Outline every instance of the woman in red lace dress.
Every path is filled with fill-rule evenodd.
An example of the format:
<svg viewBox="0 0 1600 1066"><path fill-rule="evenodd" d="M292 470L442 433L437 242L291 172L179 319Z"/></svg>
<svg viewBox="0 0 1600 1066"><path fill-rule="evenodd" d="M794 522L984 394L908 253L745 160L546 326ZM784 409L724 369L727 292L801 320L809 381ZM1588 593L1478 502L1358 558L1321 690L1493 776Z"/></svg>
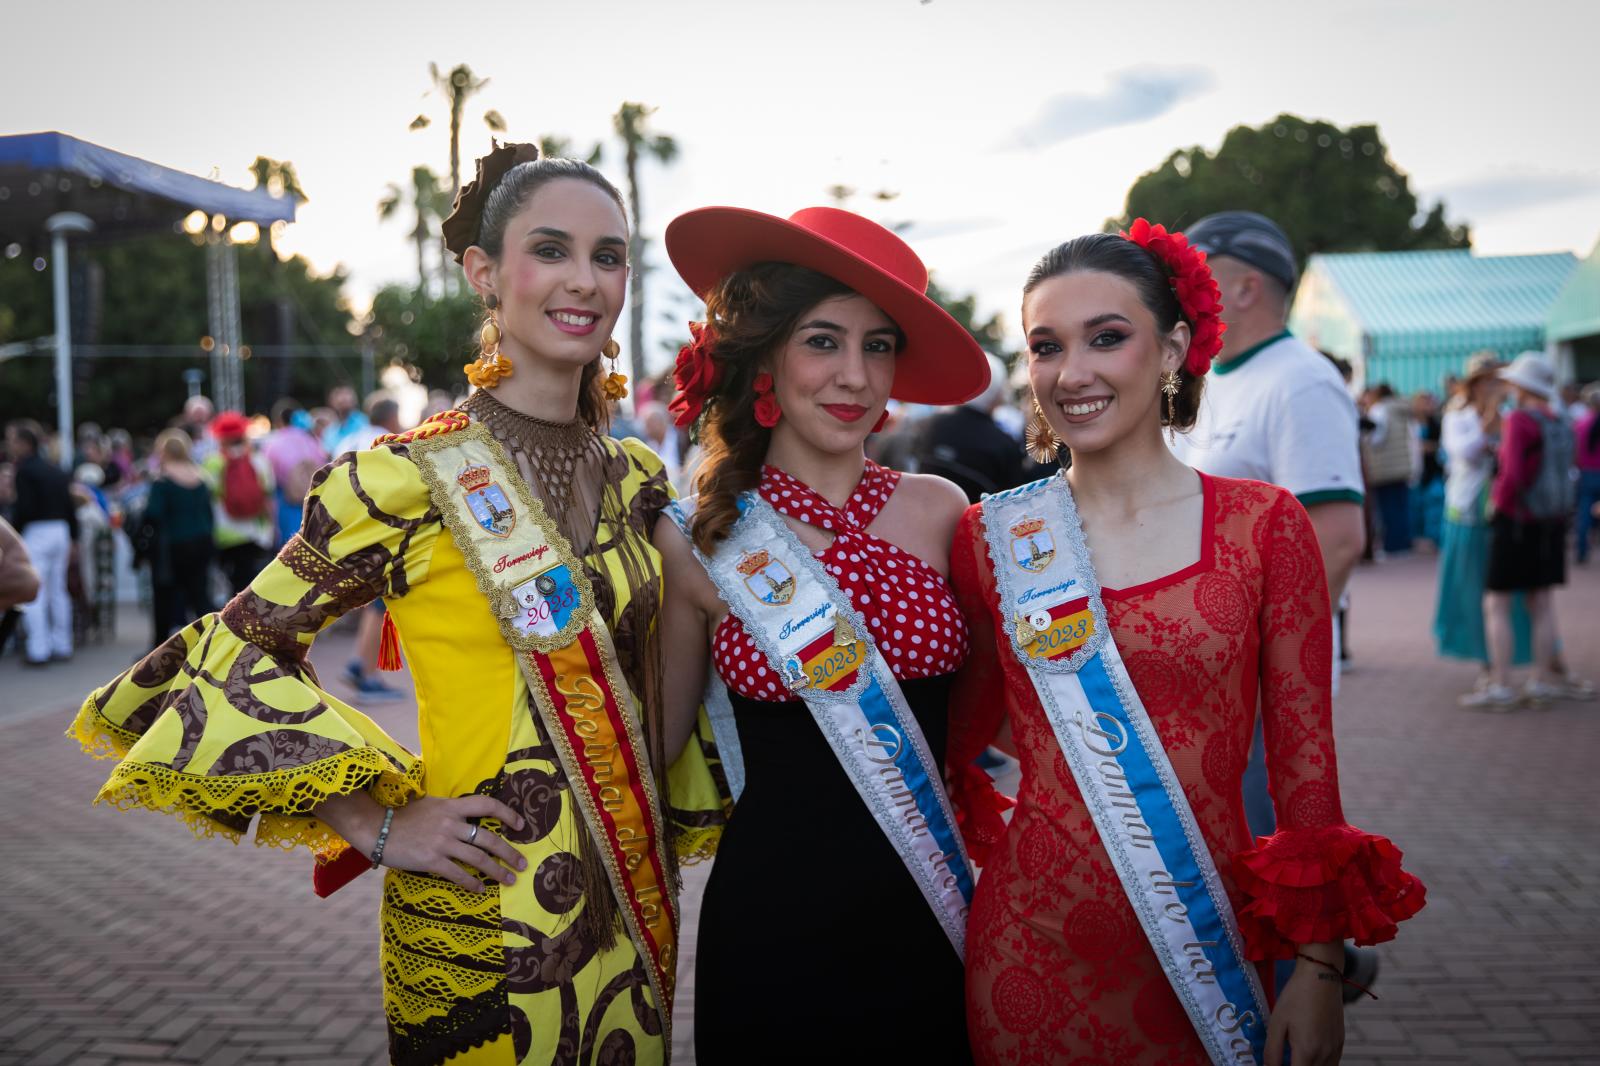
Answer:
<svg viewBox="0 0 1600 1066"><path fill-rule="evenodd" d="M1343 1043L1339 941L1379 942L1423 905L1423 885L1400 868L1400 853L1387 840L1347 825L1341 811L1330 710L1331 638L1325 579L1313 529L1300 503L1277 486L1205 476L1179 462L1161 440L1162 426L1190 427L1220 334L1208 271L1178 236L1136 224L1131 236L1093 235L1060 245L1037 264L1026 285L1023 309L1037 421L1029 433L1050 435L1072 452L1067 478L1100 583L1109 629L1220 875L1250 961L1299 958L1266 1029L1266 1062L1276 1062L1287 1042L1297 1065L1337 1061ZM963 516L952 553L952 580L972 635L972 653L952 696L949 763L969 849L982 867L969 928L967 1006L970 1035L980 1063L1183 1063L1208 1061L1206 1052L1130 903L1026 671L1011 648L979 504ZM1278 832L1252 842L1242 809L1240 783L1257 711L1263 716ZM1009 826L999 818L1003 802L972 762L1008 720L1023 776Z"/></svg>

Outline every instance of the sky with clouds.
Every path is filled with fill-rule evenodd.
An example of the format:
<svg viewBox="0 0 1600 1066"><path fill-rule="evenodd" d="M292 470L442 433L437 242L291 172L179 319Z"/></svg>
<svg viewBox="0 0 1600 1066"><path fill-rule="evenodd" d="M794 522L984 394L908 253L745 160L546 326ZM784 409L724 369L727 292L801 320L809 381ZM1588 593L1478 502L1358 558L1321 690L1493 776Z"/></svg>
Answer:
<svg viewBox="0 0 1600 1066"><path fill-rule="evenodd" d="M850 206L883 221L914 221L907 235L946 289L976 292L982 310L1014 318L1022 276L1042 251L1119 213L1129 184L1180 146L1216 147L1232 125L1261 123L1284 111L1345 125L1374 122L1426 205L1443 198L1450 220L1470 222L1481 253L1588 251L1600 236L1600 145L1591 97L1600 4L1562 0L1332 0L1315 6L1253 0L1083 2L1079 0L528 0L448 5L407 1L241 5L179 0L138 7L87 0L8 13L6 62L0 66L0 133L57 129L104 146L240 185L257 153L294 161L310 197L282 243L324 269L343 263L358 307L381 285L416 275L406 222L379 223L376 205L389 182L405 182L416 163L448 170L443 101L429 90L428 64L467 63L491 84L467 105L463 165L489 145L484 110L504 114L514 139L563 134L583 148L605 138L604 171L620 180L620 153L610 135L610 116L624 99L657 106L654 124L680 142L677 162L645 168L644 232L656 236L676 212L718 202L784 214L826 200L836 182L862 190ZM683 334L682 318L693 306L656 245L650 278L652 346ZM419 110L436 119L427 131L407 130Z"/></svg>

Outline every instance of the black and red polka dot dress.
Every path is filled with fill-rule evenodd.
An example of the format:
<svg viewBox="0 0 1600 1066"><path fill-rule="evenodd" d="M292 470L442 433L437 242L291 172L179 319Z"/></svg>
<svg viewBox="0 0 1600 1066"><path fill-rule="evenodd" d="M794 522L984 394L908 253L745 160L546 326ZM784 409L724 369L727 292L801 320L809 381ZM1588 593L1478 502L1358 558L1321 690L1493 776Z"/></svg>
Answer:
<svg viewBox="0 0 1600 1066"><path fill-rule="evenodd" d="M868 461L860 483L841 509L798 480L771 465L764 468L759 492L779 513L834 535L834 542L816 557L866 619L873 640L897 679L903 681L953 673L966 658L968 643L966 624L944 577L922 560L867 531L895 490L902 474ZM759 651L739 620L730 613L718 628L713 649L714 666L729 689L753 700L783 702L793 698L780 682L778 670Z"/></svg>
<svg viewBox="0 0 1600 1066"><path fill-rule="evenodd" d="M806 1023L807 1004L824 995L834 1004L859 1004L860 1024L851 1027L848 1059L964 1063L967 1047L961 963L910 875L852 786L806 706L784 688L777 667L759 652L738 620L731 615L715 631L712 663L728 688L745 765L745 787L721 841L704 897L696 959L696 1060L704 1066L765 1060L779 1048L785 1061L834 1061L840 1054L842 1033ZM868 461L858 486L842 507L835 507L811 488L771 465L764 468L759 493L780 513L835 537L816 558L850 598L897 681L938 765L944 761L949 680L968 655L968 630L947 581L926 562L868 531L896 489L901 475Z"/></svg>

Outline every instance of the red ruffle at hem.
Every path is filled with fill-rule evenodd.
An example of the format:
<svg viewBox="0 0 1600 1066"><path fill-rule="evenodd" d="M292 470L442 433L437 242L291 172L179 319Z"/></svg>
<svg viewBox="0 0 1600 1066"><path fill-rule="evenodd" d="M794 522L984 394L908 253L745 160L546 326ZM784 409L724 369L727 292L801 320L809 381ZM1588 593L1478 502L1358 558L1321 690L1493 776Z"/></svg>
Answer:
<svg viewBox="0 0 1600 1066"><path fill-rule="evenodd" d="M985 866L992 849L1002 838L1007 828L1003 813L1015 806L1015 801L999 792L986 772L969 760L950 772L949 788L957 822L969 856L977 866Z"/></svg>
<svg viewBox="0 0 1600 1066"><path fill-rule="evenodd" d="M1257 846L1235 856L1232 875L1245 901L1237 915L1249 958L1256 960L1293 958L1297 945L1348 940L1364 946L1390 940L1396 935L1398 923L1419 912L1425 904L1425 885L1401 868L1402 853L1389 840L1343 823L1319 829L1288 830L1257 839Z"/></svg>

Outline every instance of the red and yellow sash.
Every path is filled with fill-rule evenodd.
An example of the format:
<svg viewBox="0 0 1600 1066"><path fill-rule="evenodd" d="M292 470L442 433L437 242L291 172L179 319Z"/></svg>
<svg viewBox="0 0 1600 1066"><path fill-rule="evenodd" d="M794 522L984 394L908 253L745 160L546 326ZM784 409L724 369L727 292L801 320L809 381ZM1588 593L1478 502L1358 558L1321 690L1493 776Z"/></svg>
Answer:
<svg viewBox="0 0 1600 1066"><path fill-rule="evenodd" d="M496 441L481 424L405 442L445 523L516 655L540 715L573 788L573 795L603 858L631 941L645 959L668 1047L676 960L677 912L669 881L668 834L646 747L608 627L594 609L594 594L582 565Z"/></svg>

